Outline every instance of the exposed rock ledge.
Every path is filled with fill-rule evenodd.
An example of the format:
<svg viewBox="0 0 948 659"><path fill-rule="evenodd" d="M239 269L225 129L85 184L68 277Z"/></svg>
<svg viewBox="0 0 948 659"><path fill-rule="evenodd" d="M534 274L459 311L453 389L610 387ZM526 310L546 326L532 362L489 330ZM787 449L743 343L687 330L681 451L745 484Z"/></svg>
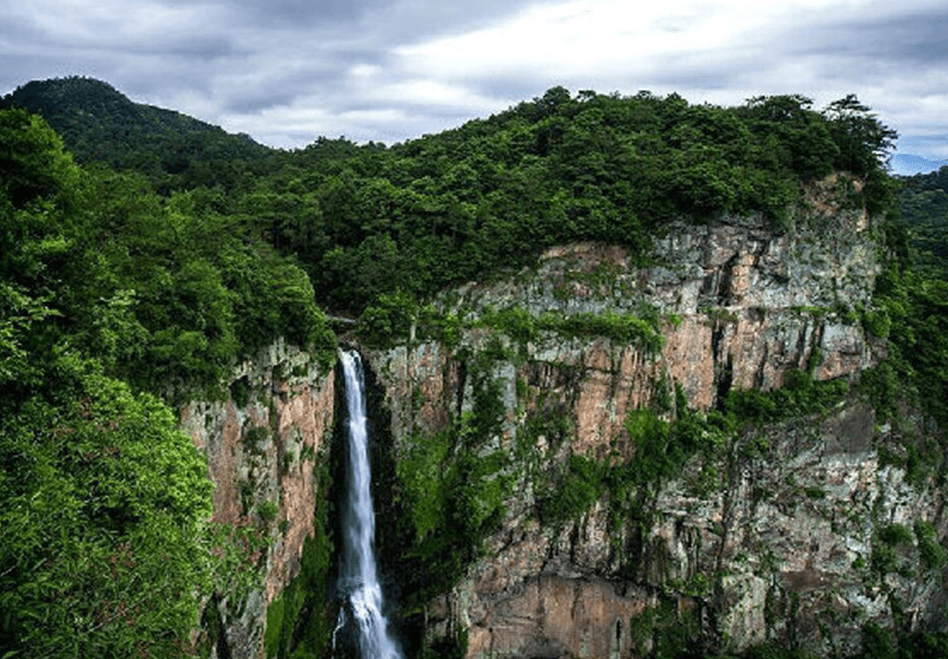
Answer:
<svg viewBox="0 0 948 659"><path fill-rule="evenodd" d="M258 529L266 549L249 555L244 569L258 574L245 602L221 601L219 608L227 652L232 659L254 659L265 656L263 644L267 607L299 571L305 538L313 535L315 497L325 494L315 490L314 460L325 458L320 449L332 435L334 395L333 373L322 373L308 354L280 340L235 370L226 400L216 402L194 401L181 410L181 427L208 456L210 478L215 484L213 495L213 522Z"/></svg>

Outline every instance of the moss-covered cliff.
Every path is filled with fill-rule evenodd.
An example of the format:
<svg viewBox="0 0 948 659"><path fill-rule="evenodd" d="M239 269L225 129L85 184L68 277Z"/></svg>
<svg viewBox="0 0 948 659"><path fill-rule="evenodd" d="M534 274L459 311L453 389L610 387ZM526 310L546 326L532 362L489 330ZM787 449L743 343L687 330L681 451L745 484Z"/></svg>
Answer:
<svg viewBox="0 0 948 659"><path fill-rule="evenodd" d="M886 310L875 307L873 293L885 256L884 227L857 204L841 202L859 181L834 175L810 187L788 230L778 230L757 215L719 217L705 225L675 224L655 239L646 263L618 247L584 242L548 250L535 268L454 289L426 308L404 308L405 332L383 346L366 344L380 567L408 656L527 657L658 657L744 652L767 646L819 656L852 656L893 638L944 628L945 526L941 466L916 464L926 435L937 431L922 411L880 397L878 362L887 359ZM215 656L315 656L328 653L335 613L332 547L337 532L333 515L333 379L304 354L278 346L234 376L227 403L193 404L184 411L183 425L208 453L215 489L215 519L243 532L254 568L248 584L212 602L219 629Z"/></svg>
<svg viewBox="0 0 948 659"><path fill-rule="evenodd" d="M214 484L212 522L216 527L220 554L224 554L231 573L229 579L219 579L219 590L207 604L204 617L207 649L213 657L250 658L276 654L284 622L292 628L304 609L321 620L330 580L330 520L328 516L330 453L334 419L335 387L332 370L307 353L278 341L238 368L233 374L225 400L193 402L181 409L181 427L208 456L209 475Z"/></svg>

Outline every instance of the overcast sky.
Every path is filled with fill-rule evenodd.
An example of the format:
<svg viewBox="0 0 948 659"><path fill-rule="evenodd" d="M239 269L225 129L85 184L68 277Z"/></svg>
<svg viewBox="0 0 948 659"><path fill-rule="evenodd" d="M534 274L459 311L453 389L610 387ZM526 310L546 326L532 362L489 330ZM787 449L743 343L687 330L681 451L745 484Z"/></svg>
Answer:
<svg viewBox="0 0 948 659"><path fill-rule="evenodd" d="M303 147L320 135L391 144L460 125L468 119L488 116L561 84L571 91L679 93L690 101L734 105L759 94L801 93L821 106L853 92L901 136L897 150L935 160L948 159L948 3L943 0L780 0L659 0L235 0L0 0L0 95L33 80L81 74L105 80L136 101L173 109L278 147Z"/></svg>

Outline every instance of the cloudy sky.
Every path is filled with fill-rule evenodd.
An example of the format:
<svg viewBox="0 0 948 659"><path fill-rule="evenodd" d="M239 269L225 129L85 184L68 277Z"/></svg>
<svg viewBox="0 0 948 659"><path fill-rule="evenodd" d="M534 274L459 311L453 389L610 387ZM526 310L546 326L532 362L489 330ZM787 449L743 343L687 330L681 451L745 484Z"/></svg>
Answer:
<svg viewBox="0 0 948 659"><path fill-rule="evenodd" d="M79 74L105 80L136 101L174 109L276 147L302 147L321 135L393 143L454 127L473 117L484 117L540 95L552 86L629 94L645 89L661 95L676 91L690 101L732 105L759 94L800 93L814 99L818 108L853 91L901 136L897 151L937 161L948 159L948 4L943 0L782 0L778 2L747 0L167 0L0 0L0 95L30 80Z"/></svg>

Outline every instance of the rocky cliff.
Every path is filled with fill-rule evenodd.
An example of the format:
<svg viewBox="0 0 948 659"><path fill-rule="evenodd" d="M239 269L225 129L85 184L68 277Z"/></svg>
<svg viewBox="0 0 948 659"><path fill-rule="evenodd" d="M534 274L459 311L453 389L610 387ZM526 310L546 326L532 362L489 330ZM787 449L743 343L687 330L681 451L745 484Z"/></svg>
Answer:
<svg viewBox="0 0 948 659"><path fill-rule="evenodd" d="M826 655L856 652L864 625L944 626L943 494L933 481L910 475L904 459L907 422L897 432L879 419L858 386L860 375L884 353L884 343L871 337L859 320L869 313L877 263L877 229L863 211L835 202L833 177L814 189L787 231L776 230L758 217L722 217L706 225L678 224L656 239L646 266L618 248L580 244L546 252L537 267L507 278L470 285L439 300L442 334L415 329L403 346L369 352L391 423L392 454L398 465L389 490L412 510L412 555L429 556L429 566L453 550L463 566L442 591L405 605L423 613L423 634L431 647L452 638L468 657L615 657L668 656L683 648L736 652L769 641Z"/></svg>
<svg viewBox="0 0 948 659"><path fill-rule="evenodd" d="M839 191L859 184L833 177L810 189L808 200L781 230L757 216L723 216L703 225L683 223L668 227L644 261L613 245L577 244L546 251L535 268L455 289L414 314L410 330L392 347L364 349L375 443L373 468L383 586L398 610L393 620L409 656L526 657L671 657L681 652L740 652L768 642L825 656L846 656L860 650L864 629L944 629L946 549L942 486L912 460L930 427L907 409L896 425L879 416L861 380L885 353L885 340L869 333L874 282L879 269L880 230L861 208L839 202ZM214 518L227 532L238 578L208 606L212 657L290 656L290 651L325 652L334 625L331 578L333 521L326 516L330 487L335 388L332 373L302 352L279 343L236 371L223 401L192 403L182 411L182 425L207 453L214 490Z"/></svg>
<svg viewBox="0 0 948 659"><path fill-rule="evenodd" d="M211 656L249 659L265 656L264 639L268 608L300 571L306 540L317 533L314 523L318 497L326 497L317 484L317 465L328 462L328 441L332 436L334 401L334 374L316 362L310 355L280 341L236 369L223 400L192 402L181 411L181 426L208 455L209 474L215 485L213 496L213 521L224 535L221 551L231 552L232 580L208 607Z"/></svg>

